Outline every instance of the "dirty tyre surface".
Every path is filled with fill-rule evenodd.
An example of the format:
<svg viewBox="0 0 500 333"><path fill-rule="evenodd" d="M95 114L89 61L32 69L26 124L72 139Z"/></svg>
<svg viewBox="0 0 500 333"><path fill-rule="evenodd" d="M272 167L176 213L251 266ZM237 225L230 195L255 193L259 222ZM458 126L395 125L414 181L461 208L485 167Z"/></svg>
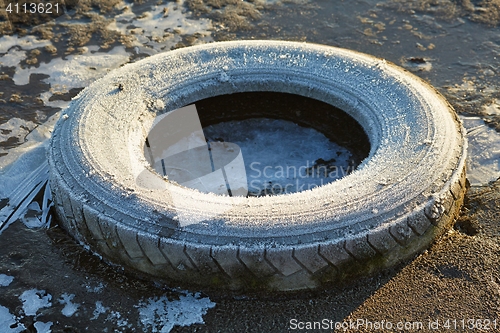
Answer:
<svg viewBox="0 0 500 333"><path fill-rule="evenodd" d="M296 290L317 288L389 267L414 256L447 230L458 214L465 191L465 132L450 105L431 87L419 78L384 60L344 49L304 43L269 41L239 41L208 44L181 49L153 56L110 73L81 92L64 112L54 131L49 148L50 183L56 203L56 211L62 225L71 235L111 262L171 281L173 285L223 288L241 290ZM144 142L155 116L212 96L248 91L272 91L296 94L320 100L342 109L360 123L369 138L371 147L369 155L353 173L337 181L312 190L279 196L240 198L201 193L164 180L150 168L143 154ZM154 180L158 188L145 187L143 179Z"/></svg>

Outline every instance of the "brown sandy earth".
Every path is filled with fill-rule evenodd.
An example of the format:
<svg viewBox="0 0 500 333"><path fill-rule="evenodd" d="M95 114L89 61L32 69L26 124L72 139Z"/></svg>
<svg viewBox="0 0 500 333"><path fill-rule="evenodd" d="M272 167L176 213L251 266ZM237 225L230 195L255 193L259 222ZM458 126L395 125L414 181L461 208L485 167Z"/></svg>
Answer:
<svg viewBox="0 0 500 333"><path fill-rule="evenodd" d="M217 304L204 316L205 324L174 328L171 332L291 332L334 331L337 322L337 331L356 332L500 332L500 180L488 186L469 188L462 213L453 229L417 258L394 269L331 290L285 295L227 295L221 291L207 294ZM185 5L193 18L210 18L213 26L212 35L215 40L251 38L302 40L350 48L383 57L407 68L432 83L461 114L480 116L500 132L500 115L485 115L482 107L500 97L500 33L500 0L424 0L414 1L406 0L337 2L335 10L324 10L325 2L287 1L271 4L260 1L214 0L188 0ZM134 305L144 297L167 294L177 298L175 291L155 282L138 279L103 263L71 240L55 225L49 230L29 230L18 222L0 236L0 272L8 272L16 279L0 296L3 305L17 313L21 312L18 297L25 290L31 288L43 289L55 295L65 292L72 293L82 306L78 315L68 318L61 315L62 304L41 311L38 320L53 321L52 332L70 332L101 331L134 332L135 328L124 328L102 317L90 322L95 300L110 300L108 306L135 324L138 320ZM21 66L34 66L49 59L79 53L84 45L100 45L103 50L119 45L130 46L136 36L104 29L118 11L114 6L118 1L80 0L66 3L73 14L56 23L45 17L34 18L26 16L8 17L0 11L0 34L32 35L52 40L54 47L36 49ZM39 76L32 76L29 86L15 86L12 80L13 68L0 69L0 123L14 116L39 122L43 120L36 111L49 115L56 110L42 105L37 96L47 88ZM186 35L173 48L196 44L197 35ZM31 318L25 318L26 332L35 332ZM106 286L100 295L89 292L89 287ZM134 1L145 8L157 1ZM68 99L78 93L77 88L60 98ZM311 324L313 328L319 321L321 329L298 329ZM410 326L401 329L395 328L399 322Z"/></svg>

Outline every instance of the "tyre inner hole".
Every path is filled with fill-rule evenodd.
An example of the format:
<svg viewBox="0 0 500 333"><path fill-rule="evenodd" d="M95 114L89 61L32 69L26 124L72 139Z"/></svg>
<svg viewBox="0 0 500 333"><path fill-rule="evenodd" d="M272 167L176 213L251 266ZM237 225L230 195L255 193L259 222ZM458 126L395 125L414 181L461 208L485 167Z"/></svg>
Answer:
<svg viewBox="0 0 500 333"><path fill-rule="evenodd" d="M161 121L152 128L145 144L145 156L157 173L184 186L207 192L235 196L263 196L299 192L327 184L350 174L369 155L370 145L368 137L359 123L342 110L321 101L297 95L274 92L244 92L212 97L195 102L191 111L182 111L183 117L171 118L168 125Z"/></svg>

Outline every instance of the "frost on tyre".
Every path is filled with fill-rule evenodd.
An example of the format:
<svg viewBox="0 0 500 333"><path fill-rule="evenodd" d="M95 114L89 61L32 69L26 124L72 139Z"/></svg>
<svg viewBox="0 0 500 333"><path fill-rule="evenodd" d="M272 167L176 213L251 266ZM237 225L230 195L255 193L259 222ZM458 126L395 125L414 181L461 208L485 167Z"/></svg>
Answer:
<svg viewBox="0 0 500 333"><path fill-rule="evenodd" d="M392 266L425 249L452 224L462 203L465 189L465 132L450 105L431 87L421 79L381 59L344 49L304 43L269 41L239 41L208 44L181 49L150 57L112 72L83 91L73 100L54 130L49 153L51 184L58 216L62 225L72 236L88 245L111 262L180 284L243 290L292 290L317 288ZM327 103L342 110L359 124L369 140L369 150L355 171L336 181L311 190L290 194L261 197L230 196L223 192L231 188L231 183L244 194L244 181L229 172L238 166L238 152L216 167L216 153L204 156L213 168L177 181L162 176L165 161L179 152L179 162L189 154L205 154L202 143L163 155L149 155L146 139L160 117L207 98L245 92L277 92L303 96ZM200 183L221 185L221 193L185 185L218 171ZM200 118L215 122L228 115L198 110ZM299 122L306 116L294 113L274 116ZM254 110L251 117L271 116ZM312 126L322 126L321 122L311 121Z"/></svg>

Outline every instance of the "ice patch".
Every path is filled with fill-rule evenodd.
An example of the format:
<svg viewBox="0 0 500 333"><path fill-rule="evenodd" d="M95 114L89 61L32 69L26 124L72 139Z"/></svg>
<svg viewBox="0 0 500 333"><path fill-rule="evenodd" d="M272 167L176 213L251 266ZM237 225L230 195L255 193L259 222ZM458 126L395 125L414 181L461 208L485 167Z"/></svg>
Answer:
<svg viewBox="0 0 500 333"><path fill-rule="evenodd" d="M106 321L110 321L112 322L119 327L132 327L132 324L128 323L128 321L125 317L124 319L120 313L116 311L112 311L108 316L106 319Z"/></svg>
<svg viewBox="0 0 500 333"><path fill-rule="evenodd" d="M3 274L0 274L0 287L6 287L10 285L13 282L14 278L14 277Z"/></svg>
<svg viewBox="0 0 500 333"><path fill-rule="evenodd" d="M18 323L17 319L14 315L10 313L8 308L5 307L0 305L0 327L2 331L0 332L5 333L18 333L25 330L25 326L19 323Z"/></svg>
<svg viewBox="0 0 500 333"><path fill-rule="evenodd" d="M0 143L8 140L14 138L21 142L23 142L28 134L37 126L34 122L28 121L18 118L10 118L6 123L0 124Z"/></svg>
<svg viewBox="0 0 500 333"><path fill-rule="evenodd" d="M306 190L329 183L348 174L353 168L350 164L351 153L346 149L331 141L321 133L313 129L300 126L290 121L276 119L257 118L241 121L230 121L209 126L203 129L208 141L219 141L230 142L239 146L241 150L245 166L248 183L248 190L251 195L264 195L290 193Z"/></svg>
<svg viewBox="0 0 500 333"><path fill-rule="evenodd" d="M184 1L178 1L154 6L151 11L145 12L138 16L133 12L133 4L121 7L124 11L122 14L115 16L115 21L107 26L108 29L118 31L125 35L133 35L137 40L133 43L141 52L152 54L162 50L168 50L177 43L181 41L180 35L190 35L197 34L200 41L207 42L212 41L210 30L212 27L210 20L203 18L194 20L186 18L186 13L184 9ZM143 47L146 45L150 47Z"/></svg>
<svg viewBox="0 0 500 333"><path fill-rule="evenodd" d="M109 309L108 307L103 306L103 305L101 301L96 301L95 305L97 306L93 312L93 318L92 316L91 320L96 320L102 314L106 313Z"/></svg>
<svg viewBox="0 0 500 333"><path fill-rule="evenodd" d="M45 323L41 322L35 322L34 325L35 328L37 333L51 333L51 328L53 324L53 322L49 322Z"/></svg>
<svg viewBox="0 0 500 333"><path fill-rule="evenodd" d="M25 59L26 59L26 52L22 50L14 49L12 49L4 55L0 57L0 66L10 67L14 67L19 65L19 63Z"/></svg>
<svg viewBox="0 0 500 333"><path fill-rule="evenodd" d="M85 285L87 292L97 293L101 293L104 289L105 285L101 282L99 282L97 286L93 287L92 287L89 285Z"/></svg>
<svg viewBox="0 0 500 333"><path fill-rule="evenodd" d="M41 47L52 45L52 43L48 40L39 40L34 36L30 35L22 37L19 37L16 35L12 36L4 36L0 38L0 53L5 53L9 51L12 47L17 45L21 47L21 48L25 50L29 50Z"/></svg>
<svg viewBox="0 0 500 333"><path fill-rule="evenodd" d="M493 103L486 105L483 106L483 112L488 115L500 115L500 99L496 99Z"/></svg>
<svg viewBox="0 0 500 333"><path fill-rule="evenodd" d="M138 305L139 311L139 319L144 331L153 333L157 332L164 333L170 332L176 326L188 326L194 324L204 324L203 315L205 315L208 309L215 307L215 303L211 302L209 298L200 298L200 293L193 294L188 294L181 296L179 300L170 301L166 296L151 298L144 302L142 302Z"/></svg>
<svg viewBox="0 0 500 333"><path fill-rule="evenodd" d="M130 55L125 51L125 47L121 46L117 46L108 52L95 52L97 47L88 47L86 52L82 54L66 56L66 59L59 58L53 59L48 63L40 63L39 67L17 68L13 80L16 85L23 85L28 84L31 74L45 74L50 77L42 80L51 85L50 95L54 93L64 93L73 88L78 88L85 87L97 79L103 76L113 69L117 68L129 61ZM50 105L47 93L41 96L46 105Z"/></svg>
<svg viewBox="0 0 500 333"><path fill-rule="evenodd" d="M72 301L75 296L74 294L69 295L65 293L61 295L61 299L59 301L60 304L65 304L65 306L62 311L62 314L67 317L71 317L72 315L76 313L76 312L80 306L80 305L76 303L72 303Z"/></svg>
<svg viewBox="0 0 500 333"><path fill-rule="evenodd" d="M487 185L489 182L497 180L500 176L500 134L493 129L488 127L482 119L478 117L467 117L461 116L464 126L467 130L468 141L469 143L468 154L467 177L471 185L476 186Z"/></svg>
<svg viewBox="0 0 500 333"><path fill-rule="evenodd" d="M46 293L45 290L32 289L26 291L19 297L23 304L23 309L26 316L36 316L39 309L46 308L52 306L51 299L52 301L52 296Z"/></svg>

